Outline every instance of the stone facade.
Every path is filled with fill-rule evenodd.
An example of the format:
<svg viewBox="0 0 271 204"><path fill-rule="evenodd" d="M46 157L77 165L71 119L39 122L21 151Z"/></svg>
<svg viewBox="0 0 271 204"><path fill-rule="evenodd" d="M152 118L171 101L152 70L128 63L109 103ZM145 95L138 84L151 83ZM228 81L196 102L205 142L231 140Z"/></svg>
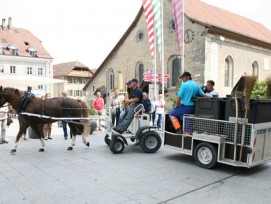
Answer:
<svg viewBox="0 0 271 204"><path fill-rule="evenodd" d="M229 38L225 37L219 33L209 32L210 28L203 24L195 21L187 16L185 17L184 32L185 43L184 52L184 69L179 65L179 71L171 72L174 68L174 60L178 58L179 54L176 33L172 28L172 22L173 20L170 1L164 1L164 52L165 73L169 73L171 77L165 85L169 91L165 96L168 108L173 104L168 102L172 96L176 94L175 82L172 82L172 79L177 80L176 76L181 74L184 70L191 72L193 79L200 85L204 85L207 80L211 79L216 82L216 88L221 96L229 95L234 85L243 73L252 74L252 65L256 61L258 77L262 81L270 72L271 50L239 41L233 38ZM149 49L146 20L144 14L141 10L130 28L127 30L128 34L123 36L120 41L101 65L94 76L84 89L86 93L88 100L92 100L94 91L100 86L105 85L106 81L106 69L111 70L114 76L114 80L113 84L110 88L124 89L125 82L134 77L138 77L140 63L144 66L144 72L153 67ZM230 63L230 70L225 71L226 58ZM157 68L157 72L161 74L161 64L158 59ZM139 41L137 35L142 32L143 34L143 40ZM157 50L157 58L159 58L159 54ZM227 74L227 79L224 78Z"/></svg>

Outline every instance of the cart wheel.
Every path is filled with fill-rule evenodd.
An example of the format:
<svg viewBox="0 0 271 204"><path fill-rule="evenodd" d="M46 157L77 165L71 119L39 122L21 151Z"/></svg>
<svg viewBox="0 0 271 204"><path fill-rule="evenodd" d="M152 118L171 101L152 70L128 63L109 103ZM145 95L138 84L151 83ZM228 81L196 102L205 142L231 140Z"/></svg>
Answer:
<svg viewBox="0 0 271 204"><path fill-rule="evenodd" d="M109 138L109 135L105 135L104 140L107 145L109 145L111 141Z"/></svg>
<svg viewBox="0 0 271 204"><path fill-rule="evenodd" d="M217 161L217 150L215 146L209 143L203 142L197 145L194 150L194 158L198 166L208 169L212 168L216 165Z"/></svg>
<svg viewBox="0 0 271 204"><path fill-rule="evenodd" d="M112 153L117 154L122 153L122 150L123 152L125 146L123 141L120 139L114 138L116 139L111 140L110 145L109 143L110 149L112 152Z"/></svg>
<svg viewBox="0 0 271 204"><path fill-rule="evenodd" d="M162 143L160 135L156 132L152 131L147 131L149 132L146 132L142 135L140 140L139 143L142 150L147 153L153 153L157 151L161 147L161 143Z"/></svg>

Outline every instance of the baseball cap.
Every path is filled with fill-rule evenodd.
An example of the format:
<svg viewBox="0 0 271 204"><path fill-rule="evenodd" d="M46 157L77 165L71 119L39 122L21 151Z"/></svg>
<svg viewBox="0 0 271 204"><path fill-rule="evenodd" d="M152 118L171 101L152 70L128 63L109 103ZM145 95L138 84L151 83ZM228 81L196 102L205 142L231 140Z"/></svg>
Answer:
<svg viewBox="0 0 271 204"><path fill-rule="evenodd" d="M134 82L138 83L138 80L135 78L134 78L130 80L130 84L132 82Z"/></svg>
<svg viewBox="0 0 271 204"><path fill-rule="evenodd" d="M126 85L128 85L132 82L131 81L130 79L127 83L126 81Z"/></svg>
<svg viewBox="0 0 271 204"><path fill-rule="evenodd" d="M178 78L182 78L186 76L191 77L191 74L188 72L183 72L183 74Z"/></svg>

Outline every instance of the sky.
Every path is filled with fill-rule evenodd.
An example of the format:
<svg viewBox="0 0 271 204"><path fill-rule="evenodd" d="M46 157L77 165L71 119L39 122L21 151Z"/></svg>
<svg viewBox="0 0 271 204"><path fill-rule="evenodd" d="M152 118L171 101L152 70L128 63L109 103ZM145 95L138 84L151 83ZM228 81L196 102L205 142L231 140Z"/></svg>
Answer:
<svg viewBox="0 0 271 204"><path fill-rule="evenodd" d="M92 69L98 68L103 61L131 24L135 18L141 6L142 0L50 0L1 0L1 4L0 19L5 18L12 17L12 23L14 27L23 28L27 29L33 34L41 40L44 47L50 53L54 59L53 64L68 62L77 60ZM271 30L271 0L203 0L202 1L249 18L261 23Z"/></svg>

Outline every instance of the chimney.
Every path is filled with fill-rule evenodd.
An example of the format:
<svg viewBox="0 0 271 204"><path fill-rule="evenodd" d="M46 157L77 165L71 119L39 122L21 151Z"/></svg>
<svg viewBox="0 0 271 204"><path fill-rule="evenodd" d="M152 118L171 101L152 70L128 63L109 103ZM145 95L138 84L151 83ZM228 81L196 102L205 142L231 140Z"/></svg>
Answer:
<svg viewBox="0 0 271 204"><path fill-rule="evenodd" d="M2 19L2 28L4 31L5 27L5 19Z"/></svg>
<svg viewBox="0 0 271 204"><path fill-rule="evenodd" d="M8 19L8 29L11 30L12 26L12 18L10 16Z"/></svg>

